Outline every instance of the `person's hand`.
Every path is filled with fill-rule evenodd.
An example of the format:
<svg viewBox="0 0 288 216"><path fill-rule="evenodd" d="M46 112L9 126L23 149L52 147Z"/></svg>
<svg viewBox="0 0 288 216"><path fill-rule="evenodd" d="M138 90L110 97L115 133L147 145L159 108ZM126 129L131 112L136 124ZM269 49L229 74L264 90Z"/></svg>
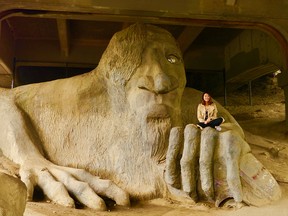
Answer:
<svg viewBox="0 0 288 216"><path fill-rule="evenodd" d="M205 128L201 131L194 125L190 124L186 126L184 132L182 127L176 127L171 130L166 160L165 180L169 191L172 198L196 203L199 199L214 202L216 206L220 206L224 201L232 197L237 205L244 201L245 203L259 206L270 202L279 199L281 195L280 187L274 178L252 154L249 145L245 141L242 129L236 123L224 123L221 132L209 127Z"/></svg>
<svg viewBox="0 0 288 216"><path fill-rule="evenodd" d="M207 123L211 122L212 119L208 119L203 123L205 124L209 124Z"/></svg>
<svg viewBox="0 0 288 216"><path fill-rule="evenodd" d="M75 205L74 200L70 197L69 192L78 199L77 200L87 207L98 210L106 210L106 204L100 196L104 196L112 199L119 205L123 205L127 206L130 205L129 194L120 188L111 181L101 179L93 175L82 169L78 169L60 166L54 164L43 158L32 158L25 161L20 168L20 174L21 180L27 185L27 197L28 201L32 199L35 186L37 185L42 189L44 194L52 201L58 204L69 207L74 207Z"/></svg>

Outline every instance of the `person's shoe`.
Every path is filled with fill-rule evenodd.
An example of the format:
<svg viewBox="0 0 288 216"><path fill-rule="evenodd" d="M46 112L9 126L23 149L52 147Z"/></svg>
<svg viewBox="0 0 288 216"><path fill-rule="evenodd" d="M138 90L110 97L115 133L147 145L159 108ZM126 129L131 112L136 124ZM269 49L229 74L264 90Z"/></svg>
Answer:
<svg viewBox="0 0 288 216"><path fill-rule="evenodd" d="M219 126L215 126L215 128L217 131L221 131L223 129Z"/></svg>
<svg viewBox="0 0 288 216"><path fill-rule="evenodd" d="M197 127L201 129L199 130L203 130L203 129L200 125L197 124Z"/></svg>

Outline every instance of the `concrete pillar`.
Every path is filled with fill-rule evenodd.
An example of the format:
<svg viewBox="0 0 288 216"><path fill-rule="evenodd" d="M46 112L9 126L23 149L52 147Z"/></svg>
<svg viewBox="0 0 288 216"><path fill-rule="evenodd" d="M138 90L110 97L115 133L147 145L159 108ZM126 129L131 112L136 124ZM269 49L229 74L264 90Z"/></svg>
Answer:
<svg viewBox="0 0 288 216"><path fill-rule="evenodd" d="M288 117L287 119L288 115L288 85L287 85L283 87L282 87L284 91L285 101L285 118L286 128L288 128Z"/></svg>

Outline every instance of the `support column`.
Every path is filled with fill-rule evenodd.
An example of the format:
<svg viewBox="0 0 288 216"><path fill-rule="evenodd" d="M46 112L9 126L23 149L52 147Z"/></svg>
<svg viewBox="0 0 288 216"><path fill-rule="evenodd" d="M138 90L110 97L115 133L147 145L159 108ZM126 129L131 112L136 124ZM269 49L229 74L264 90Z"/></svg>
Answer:
<svg viewBox="0 0 288 216"><path fill-rule="evenodd" d="M253 105L252 102L252 81L250 81L248 82L249 96L249 105L252 106Z"/></svg>
<svg viewBox="0 0 288 216"><path fill-rule="evenodd" d="M285 99L285 123L287 130L288 128L288 118L287 120L288 114L288 85L287 85L283 87Z"/></svg>
<svg viewBox="0 0 288 216"><path fill-rule="evenodd" d="M226 72L227 71L223 70L223 78L224 92L224 106L227 106L227 87L226 76Z"/></svg>

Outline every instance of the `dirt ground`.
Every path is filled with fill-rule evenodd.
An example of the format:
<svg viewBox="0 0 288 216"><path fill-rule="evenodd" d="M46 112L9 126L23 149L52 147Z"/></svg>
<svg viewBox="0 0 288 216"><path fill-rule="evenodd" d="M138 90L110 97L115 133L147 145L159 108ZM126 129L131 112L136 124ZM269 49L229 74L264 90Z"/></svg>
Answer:
<svg viewBox="0 0 288 216"><path fill-rule="evenodd" d="M142 203L133 204L128 208L116 206L112 203L108 206L109 210L104 212L97 212L90 209L76 209L66 208L47 202L28 202L26 208L24 216L69 216L73 215L82 216L93 216L97 215L102 216L134 216L138 215L155 216L179 216L183 215L188 216L241 216L288 216L288 151L286 148L288 144L288 134L285 128L284 115L285 111L284 100L284 95L282 90L277 88L258 88L253 97L253 106L249 106L249 100L248 95L245 90L228 95L228 104L226 107L239 123L245 131L248 140L254 154L274 176L279 183L282 189L282 199L268 206L258 207L245 206L239 209L217 208L202 204L191 206L181 204L162 199L158 199ZM222 98L215 98L221 103Z"/></svg>

